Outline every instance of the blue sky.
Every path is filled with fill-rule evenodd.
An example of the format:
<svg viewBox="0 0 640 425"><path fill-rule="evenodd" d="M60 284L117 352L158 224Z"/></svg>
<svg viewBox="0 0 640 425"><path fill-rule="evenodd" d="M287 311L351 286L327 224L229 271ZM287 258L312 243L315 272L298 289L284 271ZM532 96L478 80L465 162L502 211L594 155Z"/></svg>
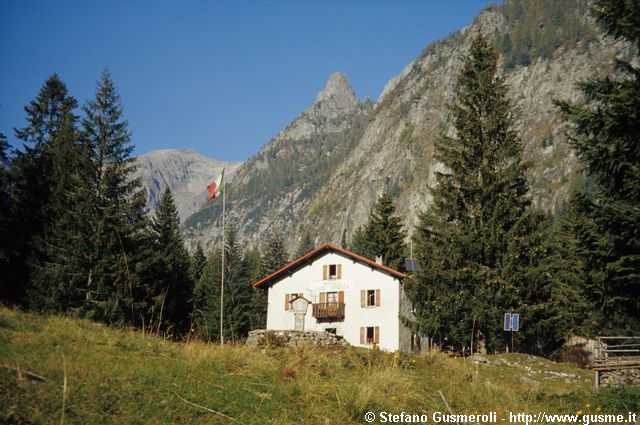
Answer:
<svg viewBox="0 0 640 425"><path fill-rule="evenodd" d="M104 67L108 67L119 90L138 154L157 149L190 147L207 156L227 160L246 160L310 104L334 71L345 72L359 98L367 96L377 99L385 84L418 55L428 43L470 24L477 13L493 1L481 0L412 0L251 1L161 0L62 1L0 0L0 130L15 144L13 128L26 126L23 107L36 96L45 79L55 71L66 84L71 94L82 103L93 96L95 83Z"/></svg>

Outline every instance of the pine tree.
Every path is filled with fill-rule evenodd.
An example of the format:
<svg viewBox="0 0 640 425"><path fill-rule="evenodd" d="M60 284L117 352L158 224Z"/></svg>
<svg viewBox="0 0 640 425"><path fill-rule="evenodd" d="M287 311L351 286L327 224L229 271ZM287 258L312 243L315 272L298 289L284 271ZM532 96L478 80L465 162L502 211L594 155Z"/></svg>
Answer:
<svg viewBox="0 0 640 425"><path fill-rule="evenodd" d="M530 202L527 196L528 188L524 173L527 166L521 159L522 145L513 128L506 84L496 74L497 54L479 34L474 40L459 77L455 103L450 106L454 136L442 135L436 145L435 158L446 167L446 171L436 174L437 185L432 189L433 203L430 210L421 215L416 232L416 251L421 270L408 284L408 292L416 311L415 327L422 333L436 337L443 345L470 346L472 334L474 342L482 340L488 349L501 349L510 342L507 334L502 332L502 315L509 311L520 311L523 321L540 320L541 316L530 315L530 304L551 305L549 286L551 282L541 276L543 269L536 269L544 259L540 246L545 222L543 215L526 212ZM552 345L555 341L545 340L544 335L534 334L520 335L529 346ZM540 293L527 293L526 289L535 277Z"/></svg>
<svg viewBox="0 0 640 425"><path fill-rule="evenodd" d="M11 258L1 272L4 298L14 302L25 295L25 290L29 289L28 304L39 309L54 310L56 302L56 292L61 282L49 282L45 279L38 279L39 272L49 259L48 240L57 232L54 228L67 210L66 193L70 186L73 172L81 168L74 162L79 149L75 125L77 119L73 112L77 105L76 100L69 96L65 84L54 74L46 80L37 97L25 107L28 125L15 131L17 138L25 143L22 150L17 151L10 170L11 190L11 209L8 214L7 225L10 234L7 240L7 249Z"/></svg>
<svg viewBox="0 0 640 425"><path fill-rule="evenodd" d="M192 281L197 283L200 278L207 263L207 258L202 247L202 243L198 242L196 248L191 257L191 266L190 271Z"/></svg>
<svg viewBox="0 0 640 425"><path fill-rule="evenodd" d="M406 247L404 243L407 233L403 230L400 218L395 216L395 206L392 198L387 192L383 192L378 199L376 204L369 217L367 224L357 229L352 239L351 249L357 253L373 260L378 256L382 256L383 264L395 269L403 267L404 260L406 253Z"/></svg>
<svg viewBox="0 0 640 425"><path fill-rule="evenodd" d="M0 240L3 241L0 245L0 274L2 275L9 269L9 262L12 257L9 242L11 236L10 219L11 210L10 195L10 183L8 170L5 168L8 160L7 150L9 146L5 135L0 131ZM0 300L8 301L13 297L9 297L9 283L5 275L0 277Z"/></svg>
<svg viewBox="0 0 640 425"><path fill-rule="evenodd" d="M349 245L349 249L354 252L361 255L371 259L375 259L376 255L376 249L372 245L372 241L369 237L370 235L369 228L369 224L364 224L356 229L351 237L351 241Z"/></svg>
<svg viewBox="0 0 640 425"><path fill-rule="evenodd" d="M144 194L139 180L131 178L134 168L132 154L133 149L127 121L123 119L123 110L119 96L108 71L105 69L98 83L94 100L88 102L83 108L85 116L82 121L84 145L90 150L91 178L76 193L77 203L83 210L77 215L87 229L84 240L78 242L84 248L83 261L86 265L83 277L86 296L85 313L91 317L110 323L119 322L136 323L140 314L135 300L145 298L144 285L139 285L140 279L137 270L147 254L143 249L147 224L144 214Z"/></svg>
<svg viewBox="0 0 640 425"><path fill-rule="evenodd" d="M226 341L233 340L245 337L250 330L252 313L251 309L252 299L252 290L251 283L248 278L247 265L243 259L242 253L237 238L237 232L234 223L229 223L226 233L225 260L224 313L224 327L223 334ZM212 341L218 341L220 337L220 311L221 261L221 250L216 250L212 254L195 289L194 296L197 323L206 329L205 336Z"/></svg>
<svg viewBox="0 0 640 425"><path fill-rule="evenodd" d="M558 102L561 112L574 126L573 145L590 178L597 185L593 192L579 191L572 196L571 203L572 214L567 224L574 237L574 252L582 262L584 273L581 291L591 307L590 322L591 333L614 333L637 334L640 329L640 117L640 68L628 61L617 58L615 62L616 74L581 82L578 86L590 101L584 106ZM596 0L593 9L596 18L608 35L630 42L636 54L640 53L640 8L632 1Z"/></svg>
<svg viewBox="0 0 640 425"><path fill-rule="evenodd" d="M266 291L252 286L255 283L265 276L262 266L262 258L258 249L254 248L249 250L245 253L244 260L246 266L247 280L251 284L250 329L264 329L266 326L267 304L268 303Z"/></svg>
<svg viewBox="0 0 640 425"><path fill-rule="evenodd" d="M151 266L146 271L143 281L148 283L146 294L150 305L149 322L156 323L158 329L170 330L174 333L180 335L188 331L192 304L193 288L194 284L190 272L190 256L186 249L180 227L180 222L178 212L169 188L165 189L151 226L152 239L151 244Z"/></svg>
<svg viewBox="0 0 640 425"><path fill-rule="evenodd" d="M284 240L281 234L274 233L268 242L263 256L262 257L262 270L267 275L271 274L285 265L289 262L288 255L284 244Z"/></svg>
<svg viewBox="0 0 640 425"><path fill-rule="evenodd" d="M30 290L28 294L29 302L32 307L46 311L64 311L81 308L85 298L84 290L75 285L75 277L82 273L82 267L77 261L76 237L85 230L76 226L75 203L72 193L89 178L90 164L88 150L80 141L80 136L76 126L77 118L71 111L67 111L63 121L55 136L48 144L47 149L51 167L49 178L51 182L49 200L42 234L35 236L30 266Z"/></svg>

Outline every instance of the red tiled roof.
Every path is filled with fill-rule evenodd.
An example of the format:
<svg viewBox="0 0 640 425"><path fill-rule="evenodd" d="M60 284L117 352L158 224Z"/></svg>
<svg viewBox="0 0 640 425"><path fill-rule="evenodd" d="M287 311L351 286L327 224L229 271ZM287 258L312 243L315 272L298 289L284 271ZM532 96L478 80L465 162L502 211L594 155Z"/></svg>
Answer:
<svg viewBox="0 0 640 425"><path fill-rule="evenodd" d="M399 279L406 277L405 274L364 257L330 243L326 243L302 256L257 282L252 286L257 287L263 287L274 283L282 277L294 272L291 270L327 251L333 251L341 253L351 258L355 261L365 264L371 267L387 273Z"/></svg>

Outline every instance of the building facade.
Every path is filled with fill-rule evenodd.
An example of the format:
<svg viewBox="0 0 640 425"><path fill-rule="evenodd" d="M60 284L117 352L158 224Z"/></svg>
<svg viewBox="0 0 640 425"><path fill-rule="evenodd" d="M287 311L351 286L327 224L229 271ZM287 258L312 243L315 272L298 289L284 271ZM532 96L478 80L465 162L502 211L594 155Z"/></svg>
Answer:
<svg viewBox="0 0 640 425"><path fill-rule="evenodd" d="M324 244L258 282L254 286L268 291L267 330L295 330L295 316L290 302L298 297L303 297L311 303L304 318L304 329L329 332L342 336L352 345L370 348L376 347L388 351L409 351L412 347L412 333L402 322L402 318L411 316L411 309L404 293L403 281L405 274L331 244Z"/></svg>

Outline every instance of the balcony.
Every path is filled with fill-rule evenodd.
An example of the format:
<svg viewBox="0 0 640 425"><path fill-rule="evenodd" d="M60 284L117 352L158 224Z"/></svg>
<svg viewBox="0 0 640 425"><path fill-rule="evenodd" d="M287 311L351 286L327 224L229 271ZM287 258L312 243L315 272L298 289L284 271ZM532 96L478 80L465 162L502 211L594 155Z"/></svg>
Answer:
<svg viewBox="0 0 640 425"><path fill-rule="evenodd" d="M344 320L345 314L345 304L340 302L334 302L330 303L319 303L313 304L313 316L319 321L340 321Z"/></svg>

